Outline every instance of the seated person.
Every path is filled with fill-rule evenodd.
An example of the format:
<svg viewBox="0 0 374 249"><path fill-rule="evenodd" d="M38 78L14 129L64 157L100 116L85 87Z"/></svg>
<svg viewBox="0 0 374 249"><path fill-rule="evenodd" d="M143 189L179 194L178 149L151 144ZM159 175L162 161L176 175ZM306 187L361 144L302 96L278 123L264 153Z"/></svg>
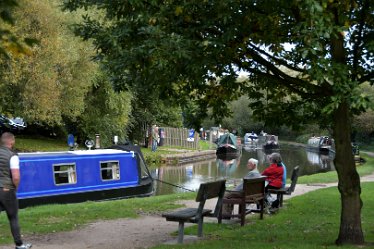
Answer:
<svg viewBox="0 0 374 249"><path fill-rule="evenodd" d="M258 170L257 168L258 162L258 160L253 158L250 158L247 163L247 167L249 171L245 177L246 178L256 178L261 177L261 175ZM222 207L222 213L223 215L227 214L228 215L232 213L233 209L233 205L228 204L224 204ZM238 196L238 194L237 192L233 192L227 191L224 196L224 198L233 198ZM243 183L242 183L237 186L236 186L234 190L237 191L242 191L243 189Z"/></svg>
<svg viewBox="0 0 374 249"><path fill-rule="evenodd" d="M270 162L270 166L263 171L262 175L267 177L266 178L266 182L267 182L265 189L265 193L267 193L269 188L270 189L278 189L282 188L285 183L283 177L284 179L284 168L282 163L282 159L279 153L272 153L269 157ZM272 207L277 207L279 204L279 200L278 202L274 201L276 202L272 203Z"/></svg>

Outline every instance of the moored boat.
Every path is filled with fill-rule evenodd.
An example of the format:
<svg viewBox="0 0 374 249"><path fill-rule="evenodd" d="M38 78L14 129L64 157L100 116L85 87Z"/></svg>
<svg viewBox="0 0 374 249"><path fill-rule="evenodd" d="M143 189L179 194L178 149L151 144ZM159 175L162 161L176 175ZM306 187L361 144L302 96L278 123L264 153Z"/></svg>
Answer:
<svg viewBox="0 0 374 249"><path fill-rule="evenodd" d="M234 157L239 153L238 147L238 143L237 138L234 134L230 133L225 133L219 137L217 144L217 148L216 153L217 157L218 157L222 158L227 156Z"/></svg>
<svg viewBox="0 0 374 249"><path fill-rule="evenodd" d="M258 135L252 131L251 133L246 133L244 137L244 142L245 146L256 147L257 145L258 139Z"/></svg>
<svg viewBox="0 0 374 249"><path fill-rule="evenodd" d="M327 136L316 137L314 136L310 138L309 137L307 144L307 150L322 153L330 153L330 152L334 153L335 151L334 140L331 138Z"/></svg>
<svg viewBox="0 0 374 249"><path fill-rule="evenodd" d="M279 149L278 136L273 135L269 135L267 134L263 136L260 136L259 139L259 144L261 144L263 148L263 149L268 150L272 150Z"/></svg>
<svg viewBox="0 0 374 249"><path fill-rule="evenodd" d="M21 182L19 186L17 194L19 201L20 208L37 205L52 203L74 203L88 201L94 201L127 198L141 196L148 196L153 194L153 181L140 150L138 146L124 145L119 145L110 149L82 150L59 152L49 152L19 153L20 162Z"/></svg>

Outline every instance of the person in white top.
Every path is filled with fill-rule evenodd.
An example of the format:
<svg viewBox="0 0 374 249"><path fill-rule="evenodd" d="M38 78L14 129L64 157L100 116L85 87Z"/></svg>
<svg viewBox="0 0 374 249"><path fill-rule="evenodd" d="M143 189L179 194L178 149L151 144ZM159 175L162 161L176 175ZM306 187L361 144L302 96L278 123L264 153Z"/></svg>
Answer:
<svg viewBox="0 0 374 249"><path fill-rule="evenodd" d="M32 245L28 243L23 243L21 237L19 224L18 219L18 202L16 194L18 187L20 183L20 164L18 155L12 150L15 143L15 138L13 134L9 132L5 132L1 135L0 158L0 209L5 211L7 215L9 222L16 249L28 249L32 247Z"/></svg>

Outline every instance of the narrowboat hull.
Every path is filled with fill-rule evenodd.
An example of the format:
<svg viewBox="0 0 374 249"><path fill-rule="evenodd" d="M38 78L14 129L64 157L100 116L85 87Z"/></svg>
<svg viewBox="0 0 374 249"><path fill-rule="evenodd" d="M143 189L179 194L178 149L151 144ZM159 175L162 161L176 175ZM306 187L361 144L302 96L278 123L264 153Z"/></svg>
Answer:
<svg viewBox="0 0 374 249"><path fill-rule="evenodd" d="M227 152L222 152L218 153L217 151L216 155L217 159L224 160L224 161L227 160L231 160L239 157L240 155L239 151L235 150L237 151Z"/></svg>
<svg viewBox="0 0 374 249"><path fill-rule="evenodd" d="M77 203L87 201L97 201L149 196L154 193L153 184L153 180L142 155L140 149L133 146L116 146L115 148L83 151L52 152L38 153L19 153L20 161L21 182L17 192L20 208L38 205L49 204Z"/></svg>
<svg viewBox="0 0 374 249"><path fill-rule="evenodd" d="M263 146L264 150L274 150L279 149L279 145L274 143L268 143L264 145Z"/></svg>
<svg viewBox="0 0 374 249"><path fill-rule="evenodd" d="M238 153L238 149L230 146L224 146L226 145L219 147L218 147L216 151L216 155L227 154Z"/></svg>
<svg viewBox="0 0 374 249"><path fill-rule="evenodd" d="M75 193L64 194L44 196L25 198L19 199L19 208L24 208L32 206L44 205L49 204L56 204L79 203L89 201L103 201L110 200L123 199L137 197L145 197L153 195L154 192L153 187L153 181L150 177L138 185L133 187L127 187L94 191L79 192Z"/></svg>
<svg viewBox="0 0 374 249"><path fill-rule="evenodd" d="M261 147L265 150L275 150L279 149L278 136L266 134L267 135L259 136L258 142L258 146L261 148Z"/></svg>

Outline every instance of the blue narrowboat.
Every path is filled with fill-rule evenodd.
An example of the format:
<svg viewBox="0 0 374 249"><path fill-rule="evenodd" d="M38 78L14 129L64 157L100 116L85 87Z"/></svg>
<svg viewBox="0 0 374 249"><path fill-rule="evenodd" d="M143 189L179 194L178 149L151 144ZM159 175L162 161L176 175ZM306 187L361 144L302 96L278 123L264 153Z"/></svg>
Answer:
<svg viewBox="0 0 374 249"><path fill-rule="evenodd" d="M153 180L138 146L124 145L119 145L108 149L82 150L59 152L49 152L19 153L20 161L21 182L19 186L17 194L19 201L20 208L37 205L56 203L74 203L88 201L94 201L115 199L144 196L149 196L153 194Z"/></svg>

